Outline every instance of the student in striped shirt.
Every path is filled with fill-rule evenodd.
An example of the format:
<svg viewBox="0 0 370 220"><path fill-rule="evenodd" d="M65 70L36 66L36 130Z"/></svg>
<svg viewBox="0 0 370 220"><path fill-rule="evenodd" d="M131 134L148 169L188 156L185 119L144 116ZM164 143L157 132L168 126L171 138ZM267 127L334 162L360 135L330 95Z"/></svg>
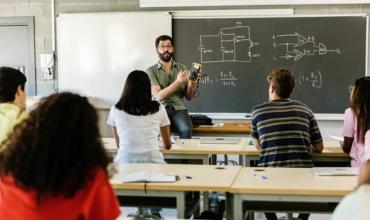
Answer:
<svg viewBox="0 0 370 220"><path fill-rule="evenodd" d="M323 146L321 134L313 113L306 105L298 101L289 99L294 88L295 78L293 74L288 69L275 69L268 75L267 79L269 83L269 101L255 106L252 111L252 136L255 145L261 152L258 166L291 167L313 167L312 160L310 152L322 152Z"/></svg>
<svg viewBox="0 0 370 220"><path fill-rule="evenodd" d="M261 152L258 166L283 167L312 167L313 165L310 152L322 152L323 148L323 144L321 134L313 113L306 105L298 101L290 99L295 83L295 77L288 69L275 69L268 75L267 80L269 84L269 101L255 106L252 111L252 136L254 144ZM275 213L265 213L267 220L277 219ZM308 219L309 214L300 214L298 219Z"/></svg>

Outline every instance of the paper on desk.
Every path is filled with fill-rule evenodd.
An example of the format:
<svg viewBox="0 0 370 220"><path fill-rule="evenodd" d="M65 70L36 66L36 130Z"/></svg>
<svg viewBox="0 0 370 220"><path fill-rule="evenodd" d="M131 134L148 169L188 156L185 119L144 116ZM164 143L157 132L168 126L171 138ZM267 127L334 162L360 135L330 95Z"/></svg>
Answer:
<svg viewBox="0 0 370 220"><path fill-rule="evenodd" d="M330 135L328 135L329 137L337 141L343 142L344 141L344 137L340 136Z"/></svg>
<svg viewBox="0 0 370 220"><path fill-rule="evenodd" d="M216 123L212 126L215 127L220 127L224 126L224 123Z"/></svg>
<svg viewBox="0 0 370 220"><path fill-rule="evenodd" d="M176 175L163 173L162 172L142 171L136 171L138 172L127 173L123 178L123 182L129 183L130 182L176 182Z"/></svg>
<svg viewBox="0 0 370 220"><path fill-rule="evenodd" d="M315 175L318 176L357 176L359 173L359 168L355 167L316 167L312 168Z"/></svg>
<svg viewBox="0 0 370 220"><path fill-rule="evenodd" d="M199 125L202 127L220 127L224 126L224 123L215 123L212 125Z"/></svg>

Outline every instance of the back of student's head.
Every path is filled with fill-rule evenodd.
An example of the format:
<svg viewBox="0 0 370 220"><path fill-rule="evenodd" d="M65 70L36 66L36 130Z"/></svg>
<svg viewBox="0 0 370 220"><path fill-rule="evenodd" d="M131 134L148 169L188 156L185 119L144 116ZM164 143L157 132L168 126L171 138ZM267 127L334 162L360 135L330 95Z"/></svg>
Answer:
<svg viewBox="0 0 370 220"><path fill-rule="evenodd" d="M356 80L355 83L354 88L352 92L351 99L351 106L355 113L357 118L357 137L363 144L365 134L368 129L370 129L370 77L368 76L366 77L362 77Z"/></svg>
<svg viewBox="0 0 370 220"><path fill-rule="evenodd" d="M159 110L159 103L153 100L152 101L151 89L151 85L149 77L144 71L134 70L128 76L126 80L122 95L121 94L120 100L115 104L116 108L124 111L130 114L135 115L146 115L154 113Z"/></svg>
<svg viewBox="0 0 370 220"><path fill-rule="evenodd" d="M276 88L276 93L279 97L284 99L289 98L291 94L293 91L295 84L295 78L293 74L288 70L283 68L279 68L277 69L273 69L271 73L269 74L267 78L268 82L275 86L275 90Z"/></svg>
<svg viewBox="0 0 370 220"><path fill-rule="evenodd" d="M16 126L13 132L4 144L5 150L0 153L0 176L4 177L9 175L13 177L18 185L36 191L38 200L50 195L63 195L67 197L74 195L78 190L82 189L91 175L93 170L99 167L105 169L107 165L108 161L104 148L101 142L97 122L98 119L96 111L86 98L72 93L57 93L41 100L37 108L30 112L29 117L22 123Z"/></svg>
<svg viewBox="0 0 370 220"><path fill-rule="evenodd" d="M13 68L7 67L0 67L0 103L11 102L15 100L15 95L17 91L17 87L18 89L19 85L24 92L25 87L26 79L25 75L18 70Z"/></svg>
<svg viewBox="0 0 370 220"><path fill-rule="evenodd" d="M167 35L161 35L157 37L155 41L155 45L157 49L158 47L158 46L160 42L160 41L164 41L168 40L170 41L172 46L174 46L174 43L172 37L171 37Z"/></svg>

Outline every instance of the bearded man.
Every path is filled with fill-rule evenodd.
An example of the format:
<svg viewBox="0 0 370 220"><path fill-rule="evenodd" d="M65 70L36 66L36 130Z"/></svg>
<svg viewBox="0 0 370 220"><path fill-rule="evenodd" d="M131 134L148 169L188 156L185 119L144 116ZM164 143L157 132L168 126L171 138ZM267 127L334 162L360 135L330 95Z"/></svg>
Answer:
<svg viewBox="0 0 370 220"><path fill-rule="evenodd" d="M175 130L179 135L180 138L191 138L192 134L192 123L187 110L184 104L184 96L187 100L191 100L196 94L196 88L199 80L194 80L196 81L189 80L189 71L185 65L178 63L173 60L174 51L174 43L172 38L166 35L162 35L156 38L155 43L156 50L159 59L157 63L149 67L146 71L151 81L151 91L154 98L163 104L165 107L171 123L171 128Z"/></svg>

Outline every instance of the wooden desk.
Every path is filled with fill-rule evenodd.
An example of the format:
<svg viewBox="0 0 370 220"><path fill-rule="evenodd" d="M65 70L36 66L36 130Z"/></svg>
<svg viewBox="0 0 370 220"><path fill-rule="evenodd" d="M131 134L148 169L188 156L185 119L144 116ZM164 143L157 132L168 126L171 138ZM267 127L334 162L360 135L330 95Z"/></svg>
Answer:
<svg viewBox="0 0 370 220"><path fill-rule="evenodd" d="M228 155L239 155L239 164L244 164L244 159L242 155L242 150L247 143L247 138L241 138L240 143L236 144L200 144L200 139L190 139L191 143L186 146L181 146L173 145L170 150L161 150L166 160L167 159L184 159L201 160L203 164L209 164L209 157L215 155L219 154ZM217 161L212 161L212 164L216 164Z"/></svg>
<svg viewBox="0 0 370 220"><path fill-rule="evenodd" d="M350 163L351 159L348 154L344 153L340 146L338 141L324 141L324 149L322 153L313 153L312 156L313 162L329 162L346 163ZM245 156L244 163L245 161L245 166L249 166L251 160L259 160L259 158L260 152L256 149L254 145L246 145L242 150Z"/></svg>
<svg viewBox="0 0 370 220"><path fill-rule="evenodd" d="M117 146L114 138L101 138L103 144L106 151L109 156L113 158L116 154L118 150L118 146Z"/></svg>
<svg viewBox="0 0 370 220"><path fill-rule="evenodd" d="M194 127L193 130L194 133L201 133L220 134L249 134L251 131L251 127L250 123L244 122L238 122L240 123L234 122L230 123L226 122L227 123L221 123L224 125L220 126L218 124L212 125L202 125L198 127Z"/></svg>
<svg viewBox="0 0 370 220"><path fill-rule="evenodd" d="M227 192L232 184L241 167L236 166L223 166L201 165L155 164L126 164L117 166L118 172L110 181L117 195L122 196L138 197L138 206L148 199L142 199L142 197L148 197L152 200L161 197L176 198L177 218L184 218L185 196L185 192L190 191L206 192L211 191L218 191ZM161 172L175 174L181 177L179 181L172 183L146 183L146 192L144 191L145 183L122 183L122 178L126 174L140 170ZM189 175L191 179L184 177ZM221 167L222 169L217 169Z"/></svg>
<svg viewBox="0 0 370 220"><path fill-rule="evenodd" d="M328 202L339 202L343 197L354 189L357 183L357 176L342 176L320 177L315 176L311 168L263 168L264 171L253 171L257 168L244 167L240 171L229 191L227 195L228 212L228 219L242 219L244 213L243 206L244 201L288 202L290 203L299 202L319 203ZM285 209L289 210L288 205ZM265 210L269 210L268 206ZM274 211L273 207L270 211Z"/></svg>
<svg viewBox="0 0 370 220"><path fill-rule="evenodd" d="M200 144L200 139L191 139L191 144L186 146L178 146L174 144L170 150L160 150L163 154L165 159L180 159L199 160L203 164L209 164L209 157L213 155L221 154L228 155L239 155L239 163L244 165L244 158L242 154L242 150L247 143L247 138L241 138L241 142L238 144ZM118 149L114 140L114 138L102 138L103 143L109 155L115 155ZM216 161L213 161L213 164L216 164Z"/></svg>

